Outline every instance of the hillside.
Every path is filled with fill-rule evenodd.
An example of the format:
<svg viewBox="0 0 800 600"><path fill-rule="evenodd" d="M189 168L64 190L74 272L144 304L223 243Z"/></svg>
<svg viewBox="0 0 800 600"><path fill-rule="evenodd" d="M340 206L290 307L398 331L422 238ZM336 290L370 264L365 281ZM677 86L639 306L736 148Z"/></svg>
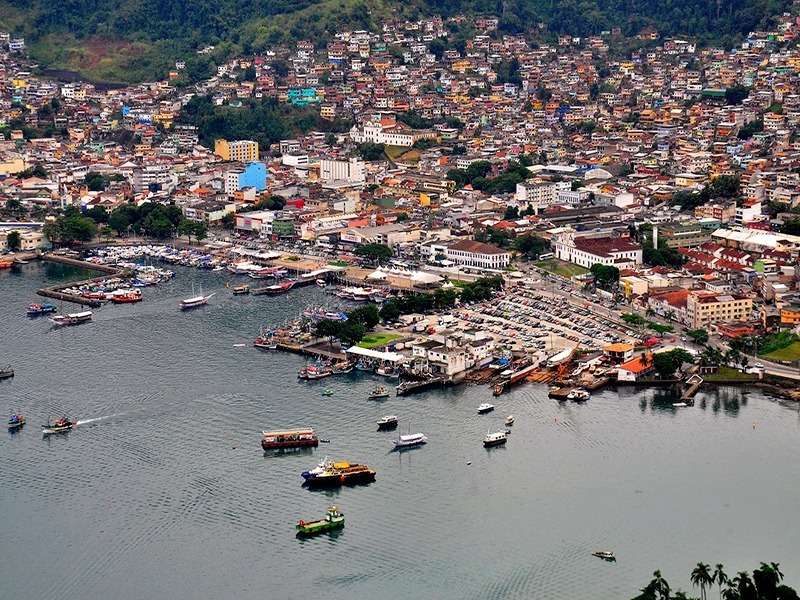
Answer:
<svg viewBox="0 0 800 600"><path fill-rule="evenodd" d="M66 0L58 3L41 0L1 0L0 5L0 29L25 36L34 57L46 67L70 68L98 80L136 81L164 76L173 59L195 56L196 49L215 44L217 61L236 54L258 53L278 43L295 39L309 39L318 43L330 39L337 30L376 29L389 15L408 20L439 13L446 18L460 13L500 15L499 34L525 32L546 41L561 33L585 36L618 26L624 35L633 35L650 26L665 36L683 35L700 37L704 42L728 45L767 22L769 18L786 10L792 0L560 0L441 0L398 2L391 0ZM475 33L470 29L453 25L451 44Z"/></svg>

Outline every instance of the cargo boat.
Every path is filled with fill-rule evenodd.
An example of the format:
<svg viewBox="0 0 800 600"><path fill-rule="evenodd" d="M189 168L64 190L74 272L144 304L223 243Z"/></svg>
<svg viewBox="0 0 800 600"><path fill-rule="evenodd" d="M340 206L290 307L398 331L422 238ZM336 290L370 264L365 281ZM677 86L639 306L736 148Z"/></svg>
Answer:
<svg viewBox="0 0 800 600"><path fill-rule="evenodd" d="M345 523L344 515L339 510L336 506L330 506L325 516L322 520L307 522L301 519L296 527L299 536L303 536L312 535L343 527Z"/></svg>
<svg viewBox="0 0 800 600"><path fill-rule="evenodd" d="M285 448L308 447L316 447L319 443L319 439L312 428L298 430L271 432L263 431L263 438L261 441L261 447L265 450Z"/></svg>
<svg viewBox="0 0 800 600"><path fill-rule="evenodd" d="M342 485L346 485L370 483L375 480L376 471L364 465L345 462L327 462L322 469L316 469L302 473L308 487L333 487Z"/></svg>

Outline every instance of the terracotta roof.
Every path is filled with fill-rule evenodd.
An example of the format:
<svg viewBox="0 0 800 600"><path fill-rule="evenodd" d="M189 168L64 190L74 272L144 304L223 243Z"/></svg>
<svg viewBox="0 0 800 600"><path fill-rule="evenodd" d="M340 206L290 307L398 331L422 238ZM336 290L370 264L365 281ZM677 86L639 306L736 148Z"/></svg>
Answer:
<svg viewBox="0 0 800 600"><path fill-rule="evenodd" d="M645 371L650 368L652 360L653 354L651 353L647 355L648 362L646 365L642 363L642 357L637 357L620 365L619 368L634 373L640 373Z"/></svg>

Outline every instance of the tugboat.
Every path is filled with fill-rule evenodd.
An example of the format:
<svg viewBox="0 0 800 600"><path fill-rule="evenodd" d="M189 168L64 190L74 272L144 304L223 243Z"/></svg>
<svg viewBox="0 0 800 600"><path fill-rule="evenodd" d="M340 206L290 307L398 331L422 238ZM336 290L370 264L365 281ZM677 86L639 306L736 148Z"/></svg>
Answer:
<svg viewBox="0 0 800 600"><path fill-rule="evenodd" d="M25 425L26 421L25 417L22 414L16 413L11 415L8 421L8 429L11 430L21 429Z"/></svg>
<svg viewBox="0 0 800 600"><path fill-rule="evenodd" d="M39 315L57 312L58 308L53 304L48 302L48 303L37 304L31 303L26 309L26 314L29 316L39 316Z"/></svg>
<svg viewBox="0 0 800 600"><path fill-rule="evenodd" d="M321 470L318 468L301 474L309 487L331 487L350 484L358 484L369 483L375 480L376 471L364 465L345 462L326 462Z"/></svg>
<svg viewBox="0 0 800 600"><path fill-rule="evenodd" d="M507 443L507 435L506 431L500 431L493 433L487 432L487 434L484 438L483 443L484 447L491 447L501 445Z"/></svg>
<svg viewBox="0 0 800 600"><path fill-rule="evenodd" d="M485 414L494 410L495 406L489 403L481 403L483 404L479 405L478 410L477 409L478 414Z"/></svg>
<svg viewBox="0 0 800 600"><path fill-rule="evenodd" d="M42 425L43 429L43 434L50 434L63 432L71 430L78 423L71 421L66 417L61 417L63 418L57 420L52 424L49 423L45 425Z"/></svg>
<svg viewBox="0 0 800 600"><path fill-rule="evenodd" d="M389 389L385 387L378 387L373 390L369 393L368 399L376 399L385 398L389 396Z"/></svg>
<svg viewBox="0 0 800 600"><path fill-rule="evenodd" d="M387 415L382 418L377 422L378 430L388 430L396 428L398 425L398 417L394 415Z"/></svg>
<svg viewBox="0 0 800 600"><path fill-rule="evenodd" d="M3 369L0 369L0 380L9 378L14 377L14 371L13 369L10 365Z"/></svg>
<svg viewBox="0 0 800 600"><path fill-rule="evenodd" d="M344 515L339 510L336 506L330 506L325 516L322 520L307 522L301 519L296 527L298 536L308 536L317 534L326 531L343 527L345 523Z"/></svg>
<svg viewBox="0 0 800 600"><path fill-rule="evenodd" d="M616 558L613 552L608 550L604 550L602 551L592 551L592 556L598 557L608 561L616 561Z"/></svg>

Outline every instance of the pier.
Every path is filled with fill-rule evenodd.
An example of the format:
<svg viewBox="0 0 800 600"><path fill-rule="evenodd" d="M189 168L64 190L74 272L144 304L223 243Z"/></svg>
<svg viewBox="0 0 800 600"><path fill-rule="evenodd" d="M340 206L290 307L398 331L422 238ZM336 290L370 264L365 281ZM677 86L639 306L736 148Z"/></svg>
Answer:
<svg viewBox="0 0 800 600"><path fill-rule="evenodd" d="M103 305L101 301L63 292L62 290L73 287L99 283L107 279L107 277L97 277L36 290L37 295L56 300L97 308ZM56 254L43 254L41 259L48 261L106 273L125 278L132 274L128 270L106 265L96 264Z"/></svg>
<svg viewBox="0 0 800 600"><path fill-rule="evenodd" d="M418 381L405 381L399 384L396 389L396 395L400 396L422 391L431 387L444 386L452 383L448 378L442 377L436 377Z"/></svg>
<svg viewBox="0 0 800 600"><path fill-rule="evenodd" d="M692 402L695 395L704 381L699 375L695 374L688 379L687 379L686 383L689 387L683 392L681 399L682 402Z"/></svg>

